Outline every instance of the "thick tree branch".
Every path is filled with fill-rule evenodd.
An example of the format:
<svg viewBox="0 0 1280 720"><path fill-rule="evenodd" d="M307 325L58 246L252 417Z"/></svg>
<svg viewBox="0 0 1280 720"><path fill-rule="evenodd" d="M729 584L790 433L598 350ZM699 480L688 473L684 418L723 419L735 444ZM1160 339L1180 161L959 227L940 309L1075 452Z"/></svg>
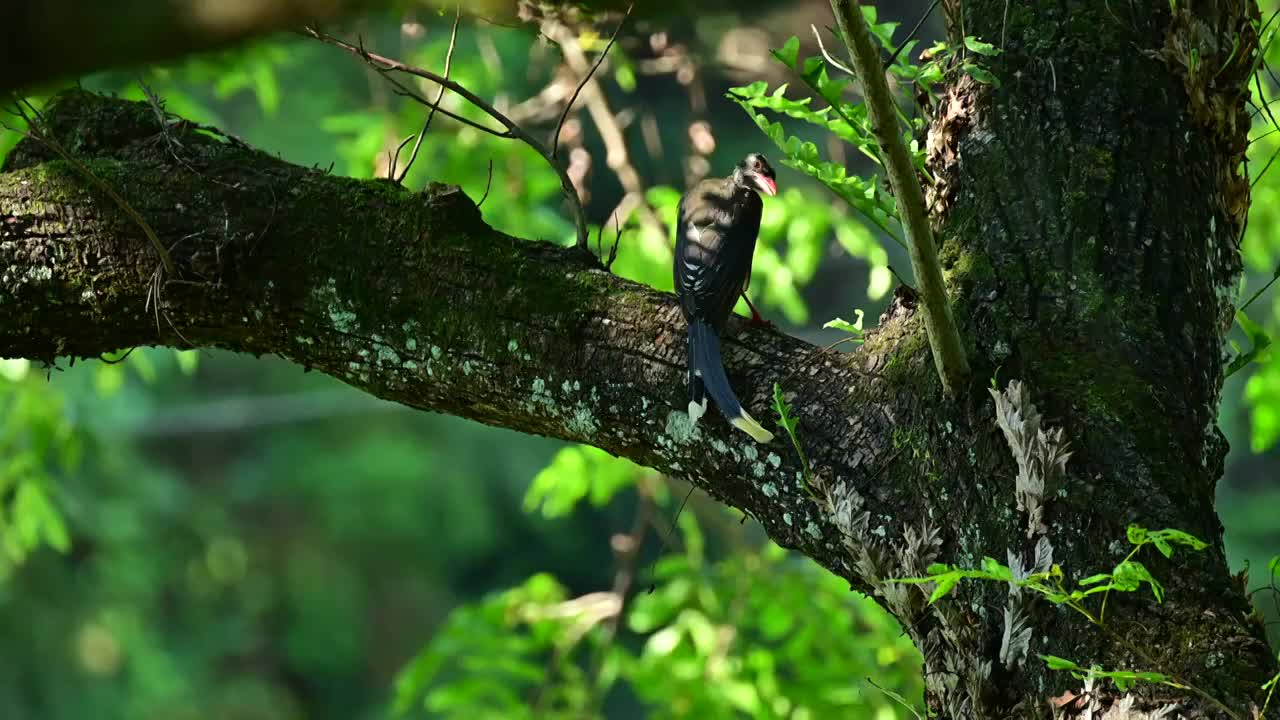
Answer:
<svg viewBox="0 0 1280 720"><path fill-rule="evenodd" d="M79 137L80 162L118 190L172 247L178 273L163 286L160 324L144 310L154 258L136 225L62 160L29 141L13 151L0 190L0 356L93 358L106 351L134 345L211 346L258 354L276 354L329 374L381 398L531 433L588 443L698 484L702 489L760 519L780 544L801 549L844 575L838 535L802 489L795 451L781 442L759 449L716 416L691 429L686 413L684 326L672 297L612 276L572 249L512 238L485 226L473 202L455 188L434 185L417 194L386 180L356 181L298 167L179 125L176 158L148 106L71 92L47 111L50 132ZM871 487L899 457L891 449L892 418L916 405L915 395L868 372L889 361L888 351L816 357L811 346L777 333L745 330L727 344L727 364L743 399L759 417L767 417L772 383L799 369L785 387L806 427L802 436L820 481L842 480L872 496ZM908 489L877 490L884 507L877 517L912 515ZM894 337L913 331L896 322Z"/></svg>
<svg viewBox="0 0 1280 720"><path fill-rule="evenodd" d="M895 104L884 77L884 69L857 0L832 0L831 4L862 88L870 121L881 149L885 170L893 190L908 243L910 258L922 298L923 313L935 365L949 394L961 388L969 373L969 364L948 300L928 214L925 208L921 186L900 132Z"/></svg>

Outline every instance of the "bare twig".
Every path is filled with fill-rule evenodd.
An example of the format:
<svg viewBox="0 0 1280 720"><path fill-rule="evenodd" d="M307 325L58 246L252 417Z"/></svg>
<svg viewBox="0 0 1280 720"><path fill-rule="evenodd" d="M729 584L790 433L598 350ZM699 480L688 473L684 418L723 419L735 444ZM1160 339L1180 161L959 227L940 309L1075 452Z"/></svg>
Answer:
<svg viewBox="0 0 1280 720"><path fill-rule="evenodd" d="M477 209L481 208L489 195L493 174L493 161L491 157L488 162L488 171L485 190L483 196L477 204Z"/></svg>
<svg viewBox="0 0 1280 720"><path fill-rule="evenodd" d="M436 98L429 111L409 157L403 170L394 179L398 184L403 182L418 155L422 142L426 135L435 114L443 98L446 89L445 85L440 85ZM461 5L457 4L445 61L444 75L447 79L450 75L452 58L456 44L456 40L461 11Z"/></svg>
<svg viewBox="0 0 1280 720"><path fill-rule="evenodd" d="M410 134L403 139L398 145L393 154L389 153L390 160L387 172L387 179L399 182L399 178L396 173L396 169L398 165L398 159L402 150L409 141L415 139L415 134ZM422 135L417 135L420 142Z"/></svg>
<svg viewBox="0 0 1280 720"><path fill-rule="evenodd" d="M608 258L605 262L605 269L610 271L612 265L616 259L620 241L621 231L621 222L617 215L615 215L615 239Z"/></svg>
<svg viewBox="0 0 1280 720"><path fill-rule="evenodd" d="M888 88L879 54L872 45L869 29L861 12L859 0L831 0L831 4L862 87L870 121L883 156L884 165L899 206L902 224L909 240L909 251L914 273L919 283L926 328L934 361L945 391L954 395L970 372L963 345L951 311L921 187L912 162L899 131L896 106Z"/></svg>
<svg viewBox="0 0 1280 720"><path fill-rule="evenodd" d="M650 583L647 593L652 593L656 588L656 582L654 578L656 574L656 565L662 554L666 550L668 543L674 535L678 527L678 518L683 512L697 486L691 484L688 492L683 499L666 530L665 536L661 538L658 550L649 566L648 571L650 578Z"/></svg>
<svg viewBox="0 0 1280 720"><path fill-rule="evenodd" d="M811 24L811 29L817 42L820 52L828 64L850 75L856 75L853 70L847 67L832 56L825 47L821 35L815 24Z"/></svg>
<svg viewBox="0 0 1280 720"><path fill-rule="evenodd" d="M636 484L639 501L630 533L622 538L617 547L617 565L612 592L619 600L620 604L616 613L610 616L604 623L603 636L595 649L587 685L592 690L598 705L604 700L598 685L608 652L615 639L620 622L626 610L627 604L636 575L636 568L647 530L650 526L653 509L652 489L648 486L654 479L641 477Z"/></svg>
<svg viewBox="0 0 1280 720"><path fill-rule="evenodd" d="M665 235L665 226L644 199L645 187L638 172L630 161L625 137L597 79L590 76L590 65L580 45L576 42L569 29L561 25L548 25L544 32L554 40L558 41L566 62L575 73L586 78L581 87L583 98L592 121L598 130L606 148L606 164L618 178L627 198L632 198L641 214L640 219L643 224L659 231L658 235Z"/></svg>
<svg viewBox="0 0 1280 720"><path fill-rule="evenodd" d="M911 42L924 23L937 7L940 0L934 0L922 15L907 36L899 45L885 64L886 67L891 67L905 47Z"/></svg>
<svg viewBox="0 0 1280 720"><path fill-rule="evenodd" d="M568 101L558 121L553 138L552 155L558 154L558 145L561 131L566 119L583 88L591 79L608 54L630 14L634 5L628 6L623 18L619 23L605 47L594 64L578 84Z"/></svg>
<svg viewBox="0 0 1280 720"><path fill-rule="evenodd" d="M426 105L433 105L392 77L388 73L397 72L431 80L456 93L504 126L504 131L492 130L435 105L441 113L496 136L518 139L531 147L543 158L559 177L564 195L572 210L577 236L577 247L588 251L589 236L583 207L575 189L565 169L561 167L544 144L531 135L487 101L457 82L431 71L409 65L394 59L373 53L308 26L304 33L314 38L342 49L362 59L386 78L404 94Z"/></svg>

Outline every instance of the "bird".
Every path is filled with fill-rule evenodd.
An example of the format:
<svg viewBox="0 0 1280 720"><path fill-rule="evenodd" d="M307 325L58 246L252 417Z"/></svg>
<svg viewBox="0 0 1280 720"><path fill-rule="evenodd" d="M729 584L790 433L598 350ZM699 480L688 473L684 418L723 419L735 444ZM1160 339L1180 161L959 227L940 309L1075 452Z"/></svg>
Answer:
<svg viewBox="0 0 1280 720"><path fill-rule="evenodd" d="M776 173L762 154L750 153L741 161L727 178L701 180L684 194L679 202L673 272L675 290L688 328L689 417L694 424L706 413L708 395L731 424L760 443L769 443L774 437L745 411L727 380L720 353L720 337L734 306L748 285L763 206L761 195L775 196L777 192ZM760 318L752 306L753 320Z"/></svg>

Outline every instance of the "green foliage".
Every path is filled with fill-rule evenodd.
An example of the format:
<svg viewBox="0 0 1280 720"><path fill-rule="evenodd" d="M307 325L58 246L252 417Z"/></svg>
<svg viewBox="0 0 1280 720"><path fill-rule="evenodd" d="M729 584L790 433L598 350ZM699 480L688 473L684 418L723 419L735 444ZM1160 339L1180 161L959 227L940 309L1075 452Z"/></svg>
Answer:
<svg viewBox="0 0 1280 720"><path fill-rule="evenodd" d="M64 553L70 549L70 535L63 515L57 508L57 475L77 470L82 451L81 440L63 409L59 395L39 376L30 372L30 363L25 360L0 360L0 549L0 582L32 552L44 545Z"/></svg>
<svg viewBox="0 0 1280 720"><path fill-rule="evenodd" d="M903 241L895 226L898 218L896 205L891 196L882 190L876 177L865 178L849 174L844 164L823 160L815 144L787 134L780 122L771 121L761 110L768 109L818 125L879 162L874 137L868 124L865 107L846 102L840 97L848 80L831 81L822 58L810 57L798 71L815 92L833 104L818 111L808 108L811 99L792 101L784 97L788 85L781 85L770 94L764 81L730 89L729 97L747 112L757 125L783 153L782 163L817 180L842 199L865 219L901 245Z"/></svg>
<svg viewBox="0 0 1280 720"><path fill-rule="evenodd" d="M526 512L540 508L543 515L550 518L568 515L582 499L588 497L593 506L599 507L608 504L619 491L634 485L636 476L643 469L628 460L615 457L603 450L589 446L578 445L560 449L549 465L536 474L525 497L524 504Z"/></svg>
<svg viewBox="0 0 1280 720"><path fill-rule="evenodd" d="M1055 564L1045 571L1033 573L1017 579L1009 567L989 557L984 557L980 568L971 569L940 563L929 566L927 577L897 579L892 582L914 584L937 583L928 601L934 603L949 594L962 579L974 579L1008 583L1034 592L1055 605L1066 605L1100 626L1105 624L1106 597L1112 591L1135 592L1143 585L1148 586L1157 601L1163 602L1164 588L1143 564L1133 559L1142 548L1152 546L1167 558L1172 557L1175 547L1182 546L1197 551L1205 549L1207 544L1191 535L1177 529L1148 530L1133 523L1127 529L1127 539L1134 546L1130 553L1109 572L1092 575L1078 581L1075 588L1068 588L1063 568ZM1098 594L1105 594L1100 608L1096 613L1086 605L1086 598Z"/></svg>
<svg viewBox="0 0 1280 720"><path fill-rule="evenodd" d="M1096 666L1085 668L1072 661L1052 655L1040 655L1050 669L1057 671L1069 671L1076 679L1111 680L1120 692L1128 692L1139 682L1161 684L1180 689L1187 689L1186 686L1173 681L1170 677L1162 673L1147 671L1108 671Z"/></svg>
<svg viewBox="0 0 1280 720"><path fill-rule="evenodd" d="M936 583L929 599L930 605L945 597L965 578L1005 583L1034 592L1052 604L1066 606L1079 613L1096 626L1105 627L1106 600L1111 591L1134 592L1147 585L1158 603L1164 600L1164 588L1143 564L1133 559L1143 547L1153 547L1168 559L1172 557L1177 546L1199 551L1208 548L1207 544L1186 532L1175 529L1150 530L1132 523L1126 530L1127 541L1134 546L1130 553L1109 572L1092 575L1079 580L1074 588L1067 587L1065 572L1055 563L1046 571L1031 573L1024 577L1016 577L1011 568L989 557L984 557L979 569L967 569L940 563L929 566L927 577L898 579L891 582L914 584ZM1051 670L1070 671L1077 679L1105 679L1113 681L1121 692L1129 690L1138 682L1159 683L1182 689L1189 687L1162 673L1146 671L1108 671L1096 666L1085 669L1072 661L1051 655L1041 655ZM1097 611L1088 606L1087 598L1103 593L1101 605Z"/></svg>
<svg viewBox="0 0 1280 720"><path fill-rule="evenodd" d="M597 717L612 688L624 686L643 701L651 718L835 717L896 717L894 701L861 679L869 676L919 702L918 656L869 598L849 593L844 582L806 562L794 562L776 545L707 562L702 531L690 512L679 519L685 550L657 561L654 590L638 594L624 609L627 641L612 642L609 623L617 604L607 593L590 593L573 599L548 577L535 577L521 587L453 613L444 628L402 674L397 687L397 707L404 711L420 705L446 717ZM847 642L854 629L869 637L866 643Z"/></svg>
<svg viewBox="0 0 1280 720"><path fill-rule="evenodd" d="M880 166L884 163L864 104L844 99L852 81L846 68L832 65L823 55L800 57L799 39L793 36L780 48L772 51L773 57L801 80L814 96L796 99L787 96L789 85L784 83L770 91L768 83L761 81L730 89L727 96L743 109L764 134L783 152L782 163L818 181L852 208L861 218L905 248L896 204L875 175L864 177L849 172L845 162L824 159L815 143L787 133L781 121L772 120L769 114L802 121L845 143ZM913 39L898 54L890 71L906 81L905 85L931 94L934 85L944 80L944 68L955 64L954 52L944 43L936 43L929 52L930 60L922 65L913 64L908 58L915 44ZM874 269L870 297L882 297L890 282L885 251L872 237L866 228L849 223L837 228L837 238L850 254L867 260ZM913 161L920 175L929 180L922 140L927 132L927 113L918 113L909 118L899 111ZM876 8L863 5L862 11L882 48L890 52L897 50L891 40L898 23L876 23ZM960 68L981 82L999 84L991 72L968 60ZM993 56L1000 50L973 37L965 38L965 49L976 55ZM814 107L816 98L825 103L825 107Z"/></svg>
<svg viewBox="0 0 1280 720"><path fill-rule="evenodd" d="M1229 341L1232 353L1224 373L1229 377L1245 369L1253 370L1244 386L1244 399L1251 412L1250 445L1254 453L1264 452L1280 441L1280 358L1269 349L1280 327L1280 297L1273 294L1267 299L1265 294L1280 274L1280 177L1272 169L1280 150L1280 138L1272 105L1277 99L1271 68L1280 60L1280 47L1275 42L1278 27L1273 21L1277 3L1272 0L1261 4L1262 16L1269 19L1260 30L1260 51L1255 70L1255 76L1250 85L1253 121L1246 172L1251 177L1250 202L1247 223L1241 246L1249 283L1259 277L1260 289L1237 306L1236 323L1247 347L1234 339ZM1265 297L1264 308L1254 311L1252 318L1244 314L1244 310Z"/></svg>
<svg viewBox="0 0 1280 720"><path fill-rule="evenodd" d="M1242 309L1236 312L1235 321L1245 333L1250 343L1250 347L1245 351L1234 339L1229 342L1235 354L1224 370L1224 377L1228 377L1252 363L1262 363L1266 361L1272 341L1271 337L1256 323L1251 320Z"/></svg>
<svg viewBox="0 0 1280 720"><path fill-rule="evenodd" d="M597 608L572 606L565 588L549 575L538 573L516 588L493 595L477 604L455 610L428 646L401 671L395 683L394 712L403 715L420 706L439 717L544 718L581 718L589 710L592 700L585 683L585 676L570 651L588 630L603 618L591 613Z"/></svg>
<svg viewBox="0 0 1280 720"><path fill-rule="evenodd" d="M856 342L863 342L863 333L864 311L860 309L854 309L856 319L853 323L838 317L831 320L823 325L823 329L835 329L850 334L849 340Z"/></svg>
<svg viewBox="0 0 1280 720"><path fill-rule="evenodd" d="M775 382L773 390L774 409L778 417L778 423L786 432L801 461L803 477L807 493L816 500L817 496L812 486L812 476L808 460L799 441L797 433L799 421L790 415L790 405L786 403L780 385Z"/></svg>

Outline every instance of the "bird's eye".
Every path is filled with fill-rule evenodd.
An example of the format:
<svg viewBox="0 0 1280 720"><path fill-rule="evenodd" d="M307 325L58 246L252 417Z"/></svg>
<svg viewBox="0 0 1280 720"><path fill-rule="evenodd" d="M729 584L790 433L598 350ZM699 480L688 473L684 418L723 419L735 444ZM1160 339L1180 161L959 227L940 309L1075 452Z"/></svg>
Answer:
<svg viewBox="0 0 1280 720"><path fill-rule="evenodd" d="M759 171L762 169L762 165L760 161L756 160L753 164L753 169L757 171Z"/></svg>

